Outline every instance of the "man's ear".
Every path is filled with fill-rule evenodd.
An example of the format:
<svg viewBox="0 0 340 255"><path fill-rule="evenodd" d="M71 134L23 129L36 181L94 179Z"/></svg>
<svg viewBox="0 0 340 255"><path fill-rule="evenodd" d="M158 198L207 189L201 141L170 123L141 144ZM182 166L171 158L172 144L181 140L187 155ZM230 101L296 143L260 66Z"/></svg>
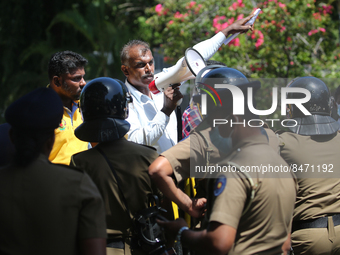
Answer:
<svg viewBox="0 0 340 255"><path fill-rule="evenodd" d="M121 65L121 69L125 76L128 77L129 75L128 67L125 65Z"/></svg>
<svg viewBox="0 0 340 255"><path fill-rule="evenodd" d="M52 79L53 82L55 86L60 87L61 85L61 83L59 79L61 78L57 76L54 76Z"/></svg>

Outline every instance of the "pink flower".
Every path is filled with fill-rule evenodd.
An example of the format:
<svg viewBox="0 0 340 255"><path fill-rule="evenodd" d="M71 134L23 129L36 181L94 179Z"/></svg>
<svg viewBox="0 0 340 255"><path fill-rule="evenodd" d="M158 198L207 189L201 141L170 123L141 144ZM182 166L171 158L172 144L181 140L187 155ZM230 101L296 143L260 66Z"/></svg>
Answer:
<svg viewBox="0 0 340 255"><path fill-rule="evenodd" d="M256 48L260 47L264 42L265 41L261 38L259 38L255 44Z"/></svg>
<svg viewBox="0 0 340 255"><path fill-rule="evenodd" d="M314 13L312 14L315 19L320 20L321 20L321 14L319 13Z"/></svg>
<svg viewBox="0 0 340 255"><path fill-rule="evenodd" d="M195 1L191 1L189 4L188 8L189 7L190 10L194 5L195 7L196 2Z"/></svg>
<svg viewBox="0 0 340 255"><path fill-rule="evenodd" d="M195 14L198 14L201 8L202 8L202 4L199 4L195 9Z"/></svg>
<svg viewBox="0 0 340 255"><path fill-rule="evenodd" d="M308 34L310 36L318 32L318 29L316 29L309 31Z"/></svg>
<svg viewBox="0 0 340 255"><path fill-rule="evenodd" d="M287 37L287 41L289 42L292 41L291 37Z"/></svg>
<svg viewBox="0 0 340 255"><path fill-rule="evenodd" d="M245 6L242 0L237 0L238 2L238 6L240 7L244 7Z"/></svg>
<svg viewBox="0 0 340 255"><path fill-rule="evenodd" d="M325 32L327 31L323 28L319 28L319 29L321 32Z"/></svg>
<svg viewBox="0 0 340 255"><path fill-rule="evenodd" d="M157 12L159 17L160 15L161 17L162 13L163 8L161 4L158 4L159 5L156 5L155 10L156 14Z"/></svg>
<svg viewBox="0 0 340 255"><path fill-rule="evenodd" d="M294 62L292 61L290 61L290 65L294 65Z"/></svg>
<svg viewBox="0 0 340 255"><path fill-rule="evenodd" d="M255 39L256 35L255 37L255 34L252 34L251 37L251 39Z"/></svg>
<svg viewBox="0 0 340 255"><path fill-rule="evenodd" d="M236 39L231 40L229 44L230 45L236 46L240 46L239 38L234 38Z"/></svg>
<svg viewBox="0 0 340 255"><path fill-rule="evenodd" d="M174 15L174 18L182 18L183 16L183 14L181 14L177 11Z"/></svg>
<svg viewBox="0 0 340 255"><path fill-rule="evenodd" d="M239 16L238 14L237 20L243 19L244 18L244 14L240 14Z"/></svg>
<svg viewBox="0 0 340 255"><path fill-rule="evenodd" d="M285 7L286 9L286 5L280 2L278 4L280 8L284 9Z"/></svg>
<svg viewBox="0 0 340 255"><path fill-rule="evenodd" d="M236 10L237 8L241 7L241 8L246 6L244 5L243 0L237 0L237 2L234 2L229 8L230 11Z"/></svg>
<svg viewBox="0 0 340 255"><path fill-rule="evenodd" d="M308 2L307 7L311 7L311 6Z"/></svg>
<svg viewBox="0 0 340 255"><path fill-rule="evenodd" d="M264 37L264 36L262 32L258 30L259 31L257 31L260 39L263 39Z"/></svg>
<svg viewBox="0 0 340 255"><path fill-rule="evenodd" d="M228 22L230 25L235 21L234 17L232 17L232 18L228 20Z"/></svg>
<svg viewBox="0 0 340 255"><path fill-rule="evenodd" d="M175 21L171 20L167 23L170 25L174 23L174 22Z"/></svg>
<svg viewBox="0 0 340 255"><path fill-rule="evenodd" d="M226 22L222 24L220 28L220 30L222 30L228 27L229 26L228 22Z"/></svg>
<svg viewBox="0 0 340 255"><path fill-rule="evenodd" d="M282 26L280 30L280 32L282 32L286 30L286 27L284 26Z"/></svg>
<svg viewBox="0 0 340 255"><path fill-rule="evenodd" d="M228 22L229 22L229 21L224 23L222 24L219 23L220 20L223 20L227 17L225 16L219 16L217 15L213 20L213 27L216 29L215 32L216 33L220 31L229 26Z"/></svg>

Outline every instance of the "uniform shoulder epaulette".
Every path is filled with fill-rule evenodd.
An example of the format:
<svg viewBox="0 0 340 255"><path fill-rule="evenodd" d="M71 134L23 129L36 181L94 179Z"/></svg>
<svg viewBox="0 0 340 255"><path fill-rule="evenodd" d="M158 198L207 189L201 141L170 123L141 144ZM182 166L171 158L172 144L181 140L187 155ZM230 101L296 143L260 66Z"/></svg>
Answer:
<svg viewBox="0 0 340 255"><path fill-rule="evenodd" d="M54 164L53 162L53 165L60 167L67 168L71 170L77 171L83 173L84 173L84 170L78 168L74 166L72 166L61 164Z"/></svg>

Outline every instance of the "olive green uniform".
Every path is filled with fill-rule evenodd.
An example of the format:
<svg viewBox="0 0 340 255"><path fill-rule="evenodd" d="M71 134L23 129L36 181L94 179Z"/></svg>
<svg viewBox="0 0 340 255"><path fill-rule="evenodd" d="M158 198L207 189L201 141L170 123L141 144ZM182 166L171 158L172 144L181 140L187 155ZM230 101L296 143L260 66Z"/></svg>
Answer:
<svg viewBox="0 0 340 255"><path fill-rule="evenodd" d="M334 135L310 136L304 136L289 132L285 132L280 135L280 141L281 155L295 172L298 179L299 188L294 212L294 216L292 238L292 244L295 254L340 254L340 231L339 220L335 220L329 216L340 214L340 171L339 173L340 161L339 153L340 149L340 137L339 132ZM325 227L312 227L316 220L325 222ZM318 173L320 169L325 172ZM303 227L304 222L308 224Z"/></svg>
<svg viewBox="0 0 340 255"><path fill-rule="evenodd" d="M106 211L106 217L109 239L123 238L125 241L125 249L116 249L118 248L107 249L107 254L130 254L130 230L132 222L131 219L136 212L148 207L148 194L155 193L156 189L152 184L148 172L149 165L158 157L158 153L154 149L128 141L124 138L109 142L100 143L92 149L73 155L71 160L71 164L85 170L91 177L96 184L104 199ZM118 188L116 180L108 164L102 155L98 150L98 147L104 152L111 163L120 181L121 189L127 202L131 215L128 215L121 193ZM140 251L132 251L132 254L140 254Z"/></svg>
<svg viewBox="0 0 340 255"><path fill-rule="evenodd" d="M0 254L16 254L35 255L39 254L58 255L72 255L79 254L78 245L79 240L90 238L106 238L105 212L101 196L91 178L84 172L64 166L51 164L45 155L41 155L26 168L10 166L0 169Z"/></svg>
<svg viewBox="0 0 340 255"><path fill-rule="evenodd" d="M208 217L210 222L215 221L232 227L237 229L236 239L232 248L228 254L282 254L281 246L287 238L290 229L296 195L297 186L292 174L289 172L275 172L270 174L252 173L250 172L246 174L241 172L247 166L259 166L263 165L280 166L287 166L283 159L269 146L266 137L262 135L257 135L244 139L233 147L233 152L224 160L219 163L220 165L237 167L238 172L234 172L220 173L217 179L209 179L208 212ZM253 193L254 199L251 199Z"/></svg>

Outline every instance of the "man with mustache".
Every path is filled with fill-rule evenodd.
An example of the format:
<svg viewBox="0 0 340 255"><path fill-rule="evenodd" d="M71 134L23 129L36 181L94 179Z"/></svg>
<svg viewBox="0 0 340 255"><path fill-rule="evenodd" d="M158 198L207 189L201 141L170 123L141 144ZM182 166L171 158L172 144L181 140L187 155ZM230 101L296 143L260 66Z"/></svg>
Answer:
<svg viewBox="0 0 340 255"><path fill-rule="evenodd" d="M129 105L129 116L126 120L132 125L127 135L130 141L155 147L159 153L163 152L177 143L177 125L176 116L174 112L178 102L183 96L179 90L178 85L167 88L164 92L155 95L150 92L148 85L154 80L154 59L148 43L138 40L131 40L122 48L121 55L121 69L126 77L125 83L132 95L133 99L133 103Z"/></svg>
<svg viewBox="0 0 340 255"><path fill-rule="evenodd" d="M177 84L169 87L162 93L155 95L150 92L148 85L153 81L154 75L154 59L149 44L143 41L137 40L131 40L121 49L121 69L126 77L126 84L133 97L133 103L129 107L129 116L127 120L131 125L128 135L128 139L137 143L154 146L160 154L170 148L177 143L177 123L176 116L173 112L177 105L177 103L183 96L180 92ZM253 28L253 25L245 25L254 15L252 14L244 19L238 20L209 39L201 42L192 47L202 55L205 61L209 60L223 44L229 35L239 32L243 33Z"/></svg>
<svg viewBox="0 0 340 255"><path fill-rule="evenodd" d="M82 88L86 85L86 81L84 79L85 72L84 68L88 61L83 57L81 55L71 51L56 52L51 58L48 65L49 85L47 85L57 93L63 102L64 110L63 117L59 126L55 131L55 140L49 159L53 163L69 165L71 157L74 154L88 149L88 143L80 140L74 135L74 131L83 121L79 109L78 101Z"/></svg>

